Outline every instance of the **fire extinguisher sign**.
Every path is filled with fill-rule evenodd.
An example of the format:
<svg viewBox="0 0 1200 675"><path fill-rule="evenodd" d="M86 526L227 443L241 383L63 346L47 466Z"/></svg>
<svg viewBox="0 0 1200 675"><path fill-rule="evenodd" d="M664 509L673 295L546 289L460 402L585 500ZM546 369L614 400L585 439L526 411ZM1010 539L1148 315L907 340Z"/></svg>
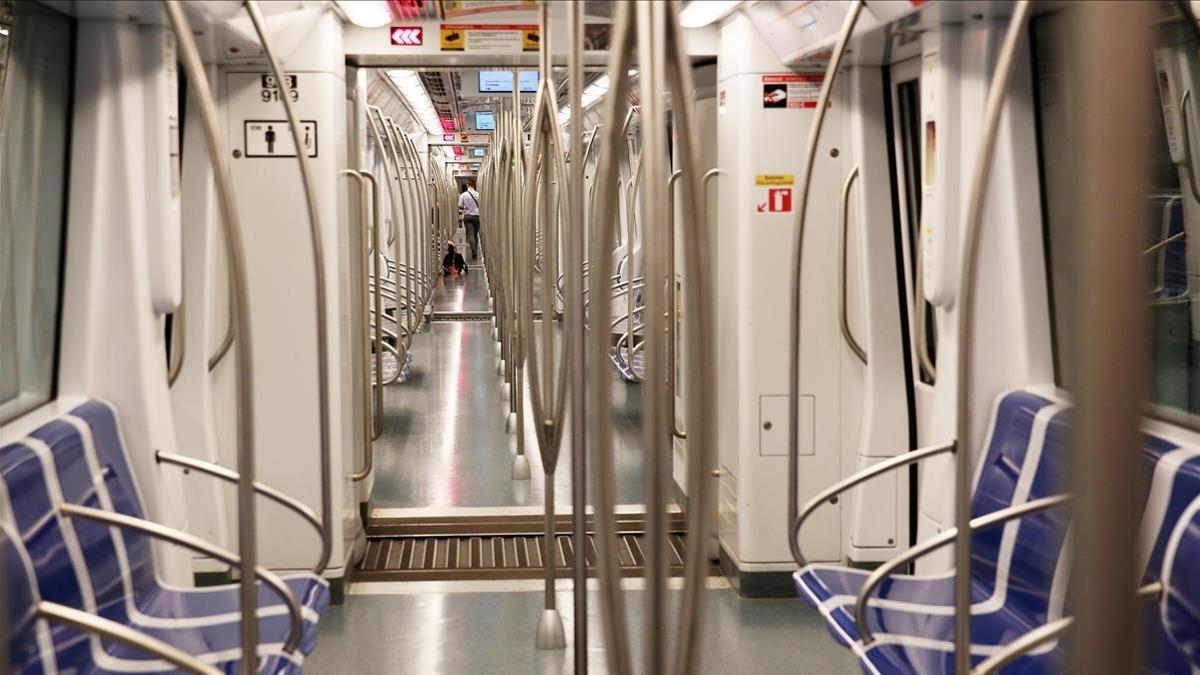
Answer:
<svg viewBox="0 0 1200 675"><path fill-rule="evenodd" d="M791 213L793 209L793 196L794 174L758 174L755 179L756 191L756 213Z"/></svg>

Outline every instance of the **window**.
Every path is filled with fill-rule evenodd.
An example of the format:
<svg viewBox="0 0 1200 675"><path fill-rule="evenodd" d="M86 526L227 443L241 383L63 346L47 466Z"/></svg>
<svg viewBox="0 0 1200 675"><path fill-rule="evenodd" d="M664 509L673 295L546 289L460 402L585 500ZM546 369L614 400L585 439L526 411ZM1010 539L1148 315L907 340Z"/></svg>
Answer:
<svg viewBox="0 0 1200 675"><path fill-rule="evenodd" d="M1194 316L1200 278L1189 276L1189 256L1200 250L1200 233L1190 232L1190 224L1200 221L1200 189L1190 189L1193 161L1200 162L1200 153L1187 151L1182 140L1189 136L1194 149L1200 139L1200 106L1180 106L1183 94L1194 87L1199 92L1196 33L1178 13L1159 23L1154 59L1157 73L1143 100L1154 109L1152 126L1137 132L1152 147L1150 181L1141 223L1130 223L1144 232L1145 296L1149 308L1151 361L1148 386L1150 398L1163 415L1194 426L1200 413L1200 316ZM1078 234L1074 223L1075 176L1073 135L1072 66L1066 39L1066 18L1050 13L1034 23L1036 103L1041 179L1057 385L1070 390L1076 383L1074 364L1065 351L1075 338L1075 282Z"/></svg>
<svg viewBox="0 0 1200 675"><path fill-rule="evenodd" d="M71 66L72 24L68 18L37 3L0 1L0 23L3 88L0 94L0 422L7 421L51 399L55 394L64 235L72 78Z"/></svg>

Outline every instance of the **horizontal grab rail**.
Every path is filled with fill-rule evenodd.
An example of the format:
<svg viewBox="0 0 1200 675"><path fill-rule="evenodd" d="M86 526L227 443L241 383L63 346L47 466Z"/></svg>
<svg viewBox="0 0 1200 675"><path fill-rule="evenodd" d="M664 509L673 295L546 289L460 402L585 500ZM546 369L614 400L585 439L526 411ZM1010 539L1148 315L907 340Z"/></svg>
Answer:
<svg viewBox="0 0 1200 675"><path fill-rule="evenodd" d="M954 451L956 443L952 441L914 450L873 465L833 485L819 493L804 505L792 526L791 534L799 564L804 567L808 561L803 557L798 540L799 534L803 524L814 511L826 502L846 491L880 475L934 456Z"/></svg>
<svg viewBox="0 0 1200 675"><path fill-rule="evenodd" d="M237 484L239 477L237 472L223 466L181 454L161 451L156 451L155 458L157 462L172 465L199 472L232 484ZM256 493L279 504L298 515L314 528L320 537L322 527L318 516L312 509L298 500L282 492L259 481L254 481L253 486ZM314 568L313 573L319 575L322 570Z"/></svg>
<svg viewBox="0 0 1200 675"><path fill-rule="evenodd" d="M222 671L214 666L205 663L172 645L152 637L130 627L90 613L67 606L47 601L39 601L35 608L37 615L53 623L68 625L86 632L98 635L156 656L180 668L196 675L222 675Z"/></svg>
<svg viewBox="0 0 1200 675"><path fill-rule="evenodd" d="M172 543L236 567L241 565L241 557L195 536L151 521L105 510L69 503L59 505L59 513L66 517L83 519L136 532ZM283 648L286 653L291 654L297 650L302 635L303 623L300 607L296 597L276 574L257 564L254 569L254 576L273 589L287 606L291 621L290 631Z"/></svg>
<svg viewBox="0 0 1200 675"><path fill-rule="evenodd" d="M861 641L864 646L872 644L875 638L866 619L867 604L873 590L900 567L929 553L956 542L958 535L958 528L951 528L897 556L875 570L867 579L860 591L856 601L855 618ZM984 530L1065 504L1071 500L1071 496L1064 494L1037 499L975 518L970 520L969 534ZM956 569L954 574L970 574L968 569Z"/></svg>

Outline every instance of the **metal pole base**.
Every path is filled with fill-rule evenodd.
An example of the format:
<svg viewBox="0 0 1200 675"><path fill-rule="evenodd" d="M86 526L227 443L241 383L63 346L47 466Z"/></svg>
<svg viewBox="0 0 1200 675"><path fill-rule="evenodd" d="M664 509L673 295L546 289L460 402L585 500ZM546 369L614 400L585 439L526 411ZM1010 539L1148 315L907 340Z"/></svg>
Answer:
<svg viewBox="0 0 1200 675"><path fill-rule="evenodd" d="M510 434L515 434L517 430L517 412L509 412L506 421L506 432Z"/></svg>
<svg viewBox="0 0 1200 675"><path fill-rule="evenodd" d="M564 649L566 645L563 621L557 609L545 609L542 613L538 623L535 645L537 649L549 650Z"/></svg>
<svg viewBox="0 0 1200 675"><path fill-rule="evenodd" d="M517 481L527 481L531 479L531 466L527 455L523 454L519 454L515 456L512 471L512 480Z"/></svg>

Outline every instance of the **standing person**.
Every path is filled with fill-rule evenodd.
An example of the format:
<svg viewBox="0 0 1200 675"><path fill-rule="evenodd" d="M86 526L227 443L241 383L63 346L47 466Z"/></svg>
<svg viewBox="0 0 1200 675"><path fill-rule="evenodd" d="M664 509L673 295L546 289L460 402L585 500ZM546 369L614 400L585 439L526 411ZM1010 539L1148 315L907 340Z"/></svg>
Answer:
<svg viewBox="0 0 1200 675"><path fill-rule="evenodd" d="M479 243L478 237L480 224L479 196L476 187L475 179L467 179L467 189L460 194L458 204L463 217L467 238L472 260L477 260Z"/></svg>

